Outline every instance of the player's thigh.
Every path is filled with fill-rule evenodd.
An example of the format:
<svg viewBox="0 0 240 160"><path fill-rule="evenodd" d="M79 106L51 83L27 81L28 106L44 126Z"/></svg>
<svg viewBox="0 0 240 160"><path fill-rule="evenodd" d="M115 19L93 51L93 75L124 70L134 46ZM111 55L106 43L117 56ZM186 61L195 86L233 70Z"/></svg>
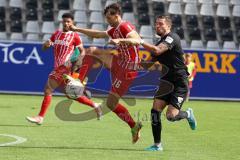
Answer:
<svg viewBox="0 0 240 160"><path fill-rule="evenodd" d="M157 99L155 98L153 102L153 109L159 111L159 112L163 111L167 104L167 102L166 101L161 99Z"/></svg>
<svg viewBox="0 0 240 160"><path fill-rule="evenodd" d="M186 99L188 92L188 84L187 79L181 78L182 79L177 79L179 80L175 82L174 87L175 87L173 92L172 92L170 97L169 104L170 105L174 108L177 108L175 109L180 110L183 104Z"/></svg>
<svg viewBox="0 0 240 160"><path fill-rule="evenodd" d="M50 78L49 77L45 86L44 92L46 95L51 94L52 94L53 91L61 85L55 80Z"/></svg>

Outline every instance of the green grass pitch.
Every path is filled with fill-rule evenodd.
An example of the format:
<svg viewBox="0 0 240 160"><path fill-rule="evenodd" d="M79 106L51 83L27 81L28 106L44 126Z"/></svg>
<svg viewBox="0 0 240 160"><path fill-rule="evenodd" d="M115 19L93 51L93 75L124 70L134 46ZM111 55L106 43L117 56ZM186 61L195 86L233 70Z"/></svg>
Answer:
<svg viewBox="0 0 240 160"><path fill-rule="evenodd" d="M183 109L190 107L194 109L196 117L198 121L198 127L196 131L192 131L189 127L186 120L174 123L169 122L163 117L163 140L164 152L152 152L144 151L144 148L152 144L152 136L149 118L152 100L141 99L137 99L137 104L134 106L129 106L129 111L133 114L135 119L143 120L143 128L141 134L141 138L137 144L131 145L131 137L130 130L126 124L119 120L117 116L113 113L107 113L100 122L95 119L84 122L70 122L59 120L54 113L55 105L60 101L66 99L63 97L54 97L50 108L44 121L43 125L39 126L29 123L25 120L25 116L34 115L38 113L42 98L41 96L0 95L0 134L5 134L14 135L27 138L26 142L12 146L0 147L0 160L96 160L158 160L240 160L240 102L191 101L184 104ZM83 112L90 109L88 107L74 103L70 110L75 113ZM0 144L15 141L12 137L0 136ZM101 102L101 99L93 99L96 101ZM140 113L138 118L137 113Z"/></svg>

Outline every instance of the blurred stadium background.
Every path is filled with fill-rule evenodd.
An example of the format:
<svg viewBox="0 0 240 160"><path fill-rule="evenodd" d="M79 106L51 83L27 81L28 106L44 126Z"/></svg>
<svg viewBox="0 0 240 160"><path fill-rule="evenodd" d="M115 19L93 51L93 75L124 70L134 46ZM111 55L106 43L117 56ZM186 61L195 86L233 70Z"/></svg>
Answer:
<svg viewBox="0 0 240 160"><path fill-rule="evenodd" d="M215 49L222 49L234 50L239 49L240 35L240 4L239 0L154 0L123 0L121 1L123 12L123 19L127 20L135 24L142 37L151 43L154 36L153 29L155 16L161 14L167 14L172 17L174 26L173 29L181 36L183 47ZM104 23L102 11L105 6L113 2L118 2L115 0L39 0L0 0L0 40L16 40L39 41L48 39L51 33L55 31L56 28L60 27L61 15L65 12L72 12L75 16L75 20L78 26L100 29L106 29L107 27ZM84 36L82 36L85 43L104 43L104 40L91 40Z"/></svg>
<svg viewBox="0 0 240 160"><path fill-rule="evenodd" d="M185 103L184 108L191 107L195 110L199 123L199 129L194 133L188 130L186 123L182 122L177 125L164 121L164 135L166 150L162 153L147 153L141 150L152 142L149 122L148 118L144 121L143 138L137 146L131 146L128 139L130 135L125 126L109 113L102 122L90 121L85 123L60 121L54 114L54 107L52 107L44 125L40 127L31 125L24 121L24 116L37 113L42 98L31 94L41 94L48 74L52 68L53 62L52 49L48 50L46 53L41 51L41 43L49 38L56 29L61 27L61 15L66 12L74 13L76 25L83 27L104 30L109 27L105 24L102 10L105 6L117 0L0 0L0 69L1 73L0 84L0 134L12 134L27 138L27 142L15 146L0 148L0 159L121 159L126 158L143 159L183 160L187 159L212 160L240 159L239 154L239 112L239 102L224 102L228 101L239 101L240 59L240 0L120 0L123 11L123 19L133 23L144 40L153 43L160 37L155 37L154 26L154 17L160 14L171 15L173 22L173 30L179 34L184 51L193 55L193 59L197 66L197 74L191 92L191 102ZM154 80L146 87L156 74L153 69L148 75L134 83L135 89L128 92L128 96L135 97L151 97L153 93L151 87L156 84ZM109 77L106 81L107 72L103 70L97 80L90 81L89 86L95 94L105 95L109 87L105 82L110 82ZM152 100L137 99L136 107L130 107L131 113L135 114L139 112L148 115L150 110ZM81 38L87 47L91 45L105 46L107 39L91 39L81 34ZM15 140L0 135L0 145ZM143 59L149 56L149 52L142 49L140 53ZM63 97L56 97L52 105L64 99ZM91 74L95 76L100 69L96 67ZM79 106L75 103L73 111L78 112ZM221 100L221 102L205 101L206 100ZM16 94L29 94L28 96L14 95ZM85 107L81 106L79 111L84 111ZM147 89L149 92L139 92ZM102 99L93 99L100 102ZM200 99L204 101L192 101Z"/></svg>

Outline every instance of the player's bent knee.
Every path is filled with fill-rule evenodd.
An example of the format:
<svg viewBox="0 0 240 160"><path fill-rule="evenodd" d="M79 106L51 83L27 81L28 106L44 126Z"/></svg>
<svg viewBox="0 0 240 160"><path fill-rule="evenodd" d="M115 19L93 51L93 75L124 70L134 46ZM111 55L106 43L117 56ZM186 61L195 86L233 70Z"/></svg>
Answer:
<svg viewBox="0 0 240 160"><path fill-rule="evenodd" d="M175 117L171 115L167 115L166 117L168 121L173 122L175 121Z"/></svg>
<svg viewBox="0 0 240 160"><path fill-rule="evenodd" d="M88 51L88 54L95 54L95 52L97 49L97 47L89 47L87 51Z"/></svg>
<svg viewBox="0 0 240 160"><path fill-rule="evenodd" d="M172 113L171 112L167 112L166 115L167 120L171 122L177 121L176 120L176 115L175 115Z"/></svg>

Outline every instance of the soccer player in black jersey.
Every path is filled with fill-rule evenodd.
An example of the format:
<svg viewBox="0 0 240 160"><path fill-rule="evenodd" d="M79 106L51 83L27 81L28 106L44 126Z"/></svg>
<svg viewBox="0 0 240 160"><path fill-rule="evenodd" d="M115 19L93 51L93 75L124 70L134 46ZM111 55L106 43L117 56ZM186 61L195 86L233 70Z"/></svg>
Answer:
<svg viewBox="0 0 240 160"><path fill-rule="evenodd" d="M151 112L151 117L152 131L154 140L154 144L145 150L156 151L163 150L161 142L161 132L162 128L161 119L161 114L163 110L167 107L166 117L170 122L178 121L183 119L187 119L191 129L195 131L197 123L192 110L190 107L186 111L182 111L181 108L186 97L188 92L188 75L187 69L184 63L183 52L181 45L179 36L171 31L172 22L169 16L157 16L155 23L155 27L156 33L162 38L154 45L150 44L142 40L140 41L133 40L129 43L134 45L137 44L141 44L147 50L151 51L152 55L152 63L146 63L142 65L146 68L150 67L156 60L162 64L164 68L167 68L167 72L161 78L161 80L158 91L155 93L153 105ZM123 44L121 39L115 39L114 42L110 43L117 45Z"/></svg>

